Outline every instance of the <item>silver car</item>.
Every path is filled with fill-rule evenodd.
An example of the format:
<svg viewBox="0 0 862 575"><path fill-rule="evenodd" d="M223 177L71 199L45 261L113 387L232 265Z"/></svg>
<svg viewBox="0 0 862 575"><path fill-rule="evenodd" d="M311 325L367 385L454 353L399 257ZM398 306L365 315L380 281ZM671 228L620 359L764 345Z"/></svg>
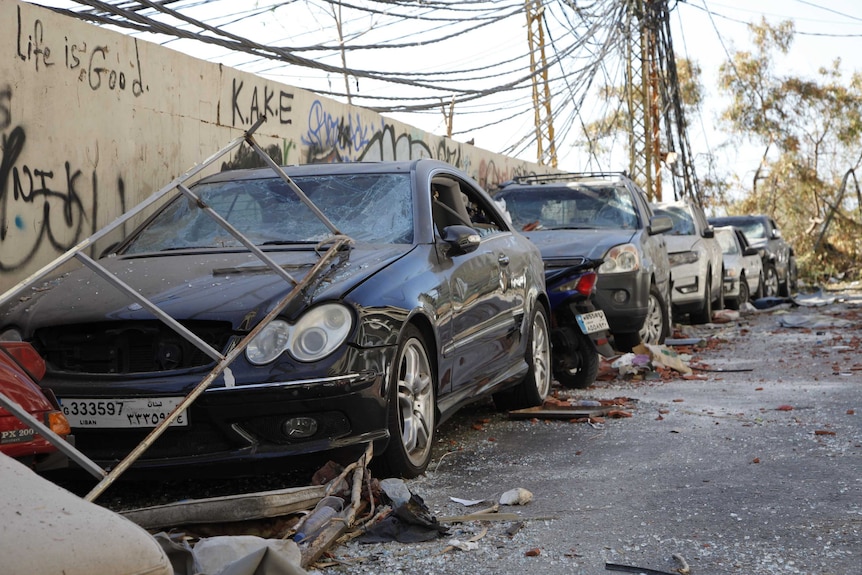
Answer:
<svg viewBox="0 0 862 575"><path fill-rule="evenodd" d="M732 226L715 227L715 236L722 249L724 265L724 297L727 308L737 310L752 298L760 298L763 294L764 278L762 262L758 250L750 245L741 230Z"/></svg>
<svg viewBox="0 0 862 575"><path fill-rule="evenodd" d="M721 249L714 237L714 232L703 211L697 204L681 201L654 205L656 213L669 216L673 221L673 229L665 234L673 284L671 303L676 314L689 313L692 323L706 323L711 321L713 309L720 309L724 307L722 285L724 275Z"/></svg>

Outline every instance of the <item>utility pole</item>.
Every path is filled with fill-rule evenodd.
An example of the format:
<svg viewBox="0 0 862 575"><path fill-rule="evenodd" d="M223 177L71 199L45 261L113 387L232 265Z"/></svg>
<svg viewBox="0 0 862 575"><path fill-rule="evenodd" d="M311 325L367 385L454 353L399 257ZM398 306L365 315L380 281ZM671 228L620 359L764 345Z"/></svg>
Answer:
<svg viewBox="0 0 862 575"><path fill-rule="evenodd" d="M629 0L629 33L627 37L626 55L627 67L625 92L629 114L629 172L631 177L642 185L650 201L662 201L661 176L661 157L659 83L656 43L656 25L649 9L651 3L663 0Z"/></svg>
<svg viewBox="0 0 862 575"><path fill-rule="evenodd" d="M557 156L553 123L553 114L548 77L548 69L545 51L545 35L543 19L544 13L544 7L541 0L525 0L525 4L532 85L532 93L535 115L534 119L537 148L537 163L557 168ZM549 147L546 153L545 149L545 141Z"/></svg>
<svg viewBox="0 0 862 575"><path fill-rule="evenodd" d="M698 203L702 201L692 161L691 145L688 138L669 23L668 0L628 0L627 70L625 91L629 113L629 169L631 177L642 185L651 201L663 201L662 167L669 171L675 199L688 198Z"/></svg>

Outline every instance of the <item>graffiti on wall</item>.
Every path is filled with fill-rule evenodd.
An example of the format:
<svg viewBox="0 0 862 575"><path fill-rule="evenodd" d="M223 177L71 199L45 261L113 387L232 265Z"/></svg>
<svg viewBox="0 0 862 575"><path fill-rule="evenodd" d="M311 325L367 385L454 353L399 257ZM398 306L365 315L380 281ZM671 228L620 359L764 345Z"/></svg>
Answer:
<svg viewBox="0 0 862 575"><path fill-rule="evenodd" d="M0 246L7 245L13 236L17 239L13 249L0 249L0 272L16 271L28 265L45 244L61 254L98 229L100 199L98 179L95 169L87 176L82 169L73 166L70 161L62 162L62 169L57 162L48 161L40 165L19 162L27 145L27 132L23 126L14 124L11 105L13 94L11 87L0 88ZM125 210L126 198L125 185L122 179L118 177L116 191L120 207Z"/></svg>
<svg viewBox="0 0 862 575"><path fill-rule="evenodd" d="M283 87L273 87L269 84L264 82L259 85L246 86L244 81L234 78L232 82L231 101L232 118L231 122L233 126L240 127L250 126L256 122L262 117L266 117L268 122L273 121L280 125L287 125L292 124L292 117L294 94Z"/></svg>
<svg viewBox="0 0 862 575"><path fill-rule="evenodd" d="M134 40L134 58L124 64L120 64L120 58L111 58L111 48L107 45L71 40L65 34L62 41L53 40L42 19L34 18L31 22L23 19L21 6L17 6L16 57L31 66L35 72L43 72L58 66L62 69L76 74L77 80L94 91L108 90L112 92L127 93L139 98L149 88L144 82L137 39Z"/></svg>
<svg viewBox="0 0 862 575"><path fill-rule="evenodd" d="M403 130L399 133L398 129L381 117L369 120L359 112L343 115L328 111L322 101L316 99L310 108L301 142L305 149L305 163L320 163L368 161L407 161L420 158L431 158L440 160L455 166L471 176L487 189L492 190L501 183L516 176L526 174L528 170L523 163L514 162L514 168L502 168L493 160L483 159L476 164L469 152L464 153L466 144L461 144L445 138L426 135L414 136ZM437 144L428 144L427 139L435 140Z"/></svg>

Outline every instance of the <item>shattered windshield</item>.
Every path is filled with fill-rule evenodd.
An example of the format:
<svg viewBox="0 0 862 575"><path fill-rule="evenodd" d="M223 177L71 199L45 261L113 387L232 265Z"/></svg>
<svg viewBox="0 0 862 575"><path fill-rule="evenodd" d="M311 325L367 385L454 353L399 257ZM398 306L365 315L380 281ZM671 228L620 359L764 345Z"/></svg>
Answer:
<svg viewBox="0 0 862 575"><path fill-rule="evenodd" d="M340 232L361 243L413 243L412 193L409 174L379 174L349 174L305 176L292 178L299 187ZM216 182L199 184L193 190L208 205L257 245L275 245L297 243L317 243L332 235L331 231L299 198L279 176L259 179ZM129 243L124 252L128 254L189 248L238 247L242 245L192 201L182 195L170 203Z"/></svg>
<svg viewBox="0 0 862 575"><path fill-rule="evenodd" d="M518 229L526 231L548 229L637 229L640 223L631 196L627 189L618 187L594 187L580 186L545 190L541 189L526 189L503 191L495 197L504 200L514 224Z"/></svg>

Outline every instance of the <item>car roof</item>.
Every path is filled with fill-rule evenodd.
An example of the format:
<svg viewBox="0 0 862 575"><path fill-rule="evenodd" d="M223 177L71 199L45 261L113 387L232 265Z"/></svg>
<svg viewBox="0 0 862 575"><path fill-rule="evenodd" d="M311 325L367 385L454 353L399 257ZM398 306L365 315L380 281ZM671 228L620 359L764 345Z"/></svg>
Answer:
<svg viewBox="0 0 862 575"><path fill-rule="evenodd" d="M400 172L409 173L413 171L439 169L458 172L457 168L445 162L428 158L422 158L409 161L351 162L290 165L281 167L289 176L294 177L328 174L332 175L345 174L366 174ZM246 180L278 177L274 170L269 167L229 170L216 173L200 180L207 183L227 181Z"/></svg>
<svg viewBox="0 0 862 575"><path fill-rule="evenodd" d="M707 218L711 222L719 222L733 225L733 222L740 222L762 220L767 219L767 216L761 215L736 215L732 216L715 216Z"/></svg>
<svg viewBox="0 0 862 575"><path fill-rule="evenodd" d="M517 187L552 186L593 185L607 185L620 184L630 180L624 172L573 172L569 173L532 174L517 176L498 185L501 190Z"/></svg>

